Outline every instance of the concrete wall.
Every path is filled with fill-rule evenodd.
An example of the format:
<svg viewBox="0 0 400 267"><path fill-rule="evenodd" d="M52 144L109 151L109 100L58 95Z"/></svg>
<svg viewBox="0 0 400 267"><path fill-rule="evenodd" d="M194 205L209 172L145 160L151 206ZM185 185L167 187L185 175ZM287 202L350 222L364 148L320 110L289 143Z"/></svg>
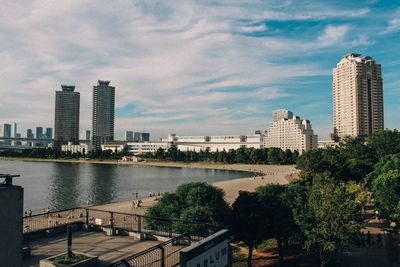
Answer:
<svg viewBox="0 0 400 267"><path fill-rule="evenodd" d="M22 266L22 241L23 235L22 231L23 227L23 188L19 186L12 186L0 185L0 265L10 267L18 267Z"/></svg>

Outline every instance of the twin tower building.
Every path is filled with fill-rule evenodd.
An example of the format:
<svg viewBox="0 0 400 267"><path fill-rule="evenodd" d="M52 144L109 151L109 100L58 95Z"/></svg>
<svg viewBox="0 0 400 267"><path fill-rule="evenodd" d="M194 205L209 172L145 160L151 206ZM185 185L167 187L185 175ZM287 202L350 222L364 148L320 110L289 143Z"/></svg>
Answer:
<svg viewBox="0 0 400 267"><path fill-rule="evenodd" d="M80 93L75 91L75 86L62 85L62 91L56 91L55 102L55 119L54 146L58 148L67 143L79 144ZM114 140L115 101L115 87L110 86L110 81L103 81L99 80L97 85L93 86L93 97L92 120L92 129L91 142L94 148L100 148L103 143Z"/></svg>

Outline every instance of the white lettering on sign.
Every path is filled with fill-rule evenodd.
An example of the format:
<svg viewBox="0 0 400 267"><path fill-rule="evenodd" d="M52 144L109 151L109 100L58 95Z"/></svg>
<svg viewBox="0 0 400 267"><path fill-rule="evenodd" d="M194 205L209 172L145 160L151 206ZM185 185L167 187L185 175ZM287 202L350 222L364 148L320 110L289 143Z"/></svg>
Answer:
<svg viewBox="0 0 400 267"><path fill-rule="evenodd" d="M217 244L213 247L209 248L201 254L195 257L187 262L186 267L224 267L228 265L228 256L229 240L225 240L218 244Z"/></svg>

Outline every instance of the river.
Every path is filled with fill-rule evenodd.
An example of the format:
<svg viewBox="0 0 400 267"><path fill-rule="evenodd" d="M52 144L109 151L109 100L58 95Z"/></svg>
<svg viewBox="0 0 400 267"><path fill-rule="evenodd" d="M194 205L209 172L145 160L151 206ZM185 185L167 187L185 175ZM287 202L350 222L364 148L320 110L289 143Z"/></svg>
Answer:
<svg viewBox="0 0 400 267"><path fill-rule="evenodd" d="M134 192L138 192L141 197L147 196L151 192L155 193L173 191L182 183L192 181L212 182L245 177L249 174L245 172L224 170L202 169L145 166L109 164L44 162L11 160L0 160L0 173L18 174L22 176L14 179L13 184L20 185L24 188L24 211L32 210L34 214L42 212L46 209L53 211L86 205L87 201L91 204L103 204L132 198Z"/></svg>

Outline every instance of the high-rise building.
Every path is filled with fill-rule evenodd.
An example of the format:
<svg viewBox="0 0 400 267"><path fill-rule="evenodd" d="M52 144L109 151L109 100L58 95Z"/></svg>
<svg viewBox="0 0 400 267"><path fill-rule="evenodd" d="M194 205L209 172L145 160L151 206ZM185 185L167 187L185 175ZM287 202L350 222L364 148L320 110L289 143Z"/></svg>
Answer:
<svg viewBox="0 0 400 267"><path fill-rule="evenodd" d="M292 114L291 116L287 117L283 117L278 121L272 121L270 126L265 135L264 142L264 147L273 147L280 148L284 150L288 149L292 151L296 150L300 153L312 149L316 149L318 146L318 136L313 134L314 133L309 120L303 120L297 116L293 116L293 112L287 111L286 115L287 114ZM273 114L277 114L274 111Z"/></svg>
<svg viewBox="0 0 400 267"><path fill-rule="evenodd" d="M146 133L142 132L141 135L141 141L150 141L150 133Z"/></svg>
<svg viewBox="0 0 400 267"><path fill-rule="evenodd" d="M126 131L125 134L125 140L128 141L133 141L134 139L133 131Z"/></svg>
<svg viewBox="0 0 400 267"><path fill-rule="evenodd" d="M133 139L133 141L138 141L136 142L143 141L150 141L150 133L140 132L134 132Z"/></svg>
<svg viewBox="0 0 400 267"><path fill-rule="evenodd" d="M92 143L95 149L100 149L102 144L114 140L114 124L115 102L115 87L110 86L110 81L103 81L99 80L97 85L93 87L93 100L92 123Z"/></svg>
<svg viewBox="0 0 400 267"><path fill-rule="evenodd" d="M59 148L64 144L71 142L74 144L79 144L79 123L80 101L80 93L75 91L75 86L61 85L62 91L56 91L55 98L55 109L54 140L55 138L54 146Z"/></svg>
<svg viewBox="0 0 400 267"><path fill-rule="evenodd" d="M43 137L43 127L36 127L36 139L42 139Z"/></svg>
<svg viewBox="0 0 400 267"><path fill-rule="evenodd" d="M11 138L12 130L11 124L4 123L6 124L0 124L0 137L9 138ZM2 143L7 145L11 145L11 140L3 140Z"/></svg>
<svg viewBox="0 0 400 267"><path fill-rule="evenodd" d="M292 119L293 117L293 113L291 111L284 109L281 109L277 110L273 110L272 115L272 121L274 122L281 121L283 119Z"/></svg>
<svg viewBox="0 0 400 267"><path fill-rule="evenodd" d="M46 139L52 139L53 135L53 129L48 127L47 129L46 127L45 135Z"/></svg>
<svg viewBox="0 0 400 267"><path fill-rule="evenodd" d="M351 53L342 58L333 71L333 92L334 122L334 137L337 141L346 136L365 138L369 135L384 128L383 99L383 82L381 72L381 65L376 63L371 57L358 54Z"/></svg>
<svg viewBox="0 0 400 267"><path fill-rule="evenodd" d="M34 135L32 129L27 129L27 138L29 138L33 139L34 137ZM32 141L28 141L27 144L28 146L32 146L33 144L33 142Z"/></svg>
<svg viewBox="0 0 400 267"><path fill-rule="evenodd" d="M34 135L32 129L27 129L27 138L34 138Z"/></svg>

